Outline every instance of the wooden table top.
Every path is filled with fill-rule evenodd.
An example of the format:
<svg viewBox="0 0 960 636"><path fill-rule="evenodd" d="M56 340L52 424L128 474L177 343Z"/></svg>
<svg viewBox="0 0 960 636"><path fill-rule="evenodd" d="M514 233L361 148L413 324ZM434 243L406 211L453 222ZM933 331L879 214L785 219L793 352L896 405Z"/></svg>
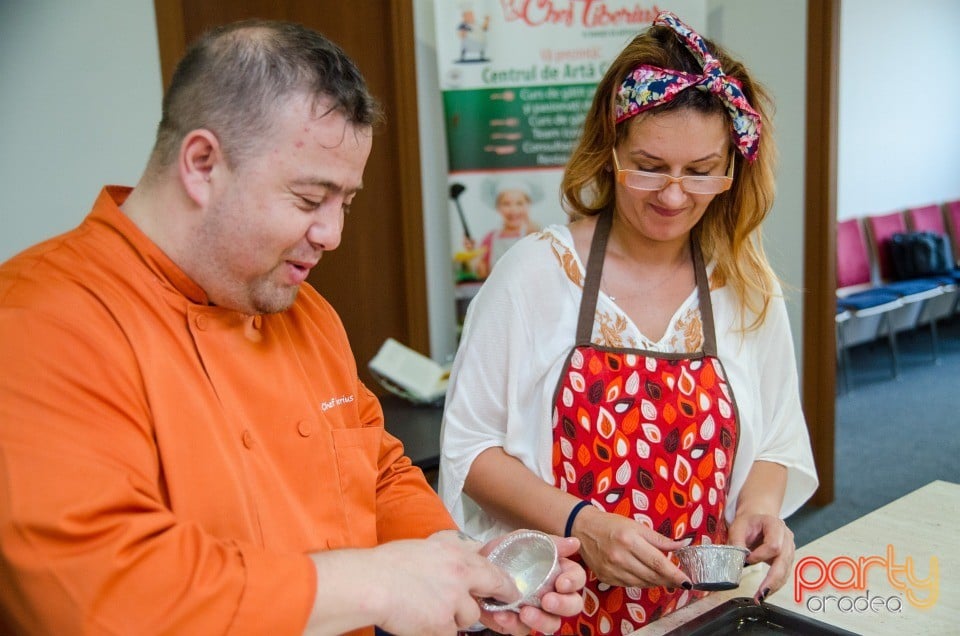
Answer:
<svg viewBox="0 0 960 636"><path fill-rule="evenodd" d="M770 597L769 604L863 635L960 635L960 494L960 484L943 481L934 481L798 549L792 574L786 585ZM766 570L765 563L746 568L739 589L712 594L635 632L634 636L661 636L731 598L753 596Z"/></svg>

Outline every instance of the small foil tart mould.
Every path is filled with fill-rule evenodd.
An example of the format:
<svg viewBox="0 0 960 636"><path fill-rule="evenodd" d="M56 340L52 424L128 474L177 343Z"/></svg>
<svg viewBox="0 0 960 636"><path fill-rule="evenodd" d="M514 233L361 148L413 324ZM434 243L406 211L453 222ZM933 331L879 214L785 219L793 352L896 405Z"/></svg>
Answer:
<svg viewBox="0 0 960 636"><path fill-rule="evenodd" d="M560 571L559 558L555 542L546 534L538 531L520 530L507 535L488 555L488 560L505 571L513 580L522 597L513 603L506 603L490 598L479 599L480 606L487 611L519 611L520 606L529 605L540 607L540 599L546 592L551 590Z"/></svg>
<svg viewBox="0 0 960 636"><path fill-rule="evenodd" d="M688 575L695 590L711 591L728 590L738 588L748 550L737 546L707 544L681 548L673 552L679 560L680 568Z"/></svg>

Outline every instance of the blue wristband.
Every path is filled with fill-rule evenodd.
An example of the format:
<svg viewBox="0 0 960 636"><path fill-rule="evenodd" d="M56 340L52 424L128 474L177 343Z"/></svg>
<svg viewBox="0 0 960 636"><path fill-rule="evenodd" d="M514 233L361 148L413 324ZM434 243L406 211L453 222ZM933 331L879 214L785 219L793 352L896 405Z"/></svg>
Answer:
<svg viewBox="0 0 960 636"><path fill-rule="evenodd" d="M564 537L571 537L572 527L575 519L581 510L586 506L591 505L590 501L581 501L575 505L569 514L566 524L564 533Z"/></svg>

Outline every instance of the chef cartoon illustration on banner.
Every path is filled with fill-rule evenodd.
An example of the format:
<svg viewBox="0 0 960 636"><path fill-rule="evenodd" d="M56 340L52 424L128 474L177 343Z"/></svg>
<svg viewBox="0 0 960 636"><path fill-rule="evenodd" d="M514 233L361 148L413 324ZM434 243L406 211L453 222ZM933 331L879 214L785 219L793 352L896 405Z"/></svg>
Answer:
<svg viewBox="0 0 960 636"><path fill-rule="evenodd" d="M460 2L461 20L457 28L457 34L461 41L459 62L486 62L490 60L485 56L486 35L490 22L489 13L483 17L482 21L479 25L474 7L475 2Z"/></svg>

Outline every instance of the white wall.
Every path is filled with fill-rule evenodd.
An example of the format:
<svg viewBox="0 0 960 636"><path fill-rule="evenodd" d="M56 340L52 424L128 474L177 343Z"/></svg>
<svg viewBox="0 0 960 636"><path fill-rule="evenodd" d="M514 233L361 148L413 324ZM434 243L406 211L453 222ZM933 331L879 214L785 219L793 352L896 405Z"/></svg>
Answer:
<svg viewBox="0 0 960 636"><path fill-rule="evenodd" d="M708 0L708 37L715 39L732 54L739 57L771 94L775 104L773 120L774 136L779 155L777 174L777 194L773 208L763 227L764 247L774 268L784 283L788 310L798 362L802 348L802 292L803 288L804 184L806 81L806 0Z"/></svg>
<svg viewBox="0 0 960 636"><path fill-rule="evenodd" d="M435 27L434 0L414 0L418 113L422 179L421 177L424 223L424 241L426 252L426 271L431 354L435 360L443 362L453 358L457 344L453 273L449 244L450 226L449 200L446 194L448 186L448 167L443 109L439 88Z"/></svg>
<svg viewBox="0 0 960 636"><path fill-rule="evenodd" d="M144 167L159 119L162 87L153 2L149 0L83 0L0 0L0 193L0 262L44 238L72 228L86 215L101 186L107 183L133 185Z"/></svg>
<svg viewBox="0 0 960 636"><path fill-rule="evenodd" d="M837 218L841 219L896 211L909 207L960 198L960 85L957 68L960 57L960 3L955 0L845 0L841 4Z"/></svg>

